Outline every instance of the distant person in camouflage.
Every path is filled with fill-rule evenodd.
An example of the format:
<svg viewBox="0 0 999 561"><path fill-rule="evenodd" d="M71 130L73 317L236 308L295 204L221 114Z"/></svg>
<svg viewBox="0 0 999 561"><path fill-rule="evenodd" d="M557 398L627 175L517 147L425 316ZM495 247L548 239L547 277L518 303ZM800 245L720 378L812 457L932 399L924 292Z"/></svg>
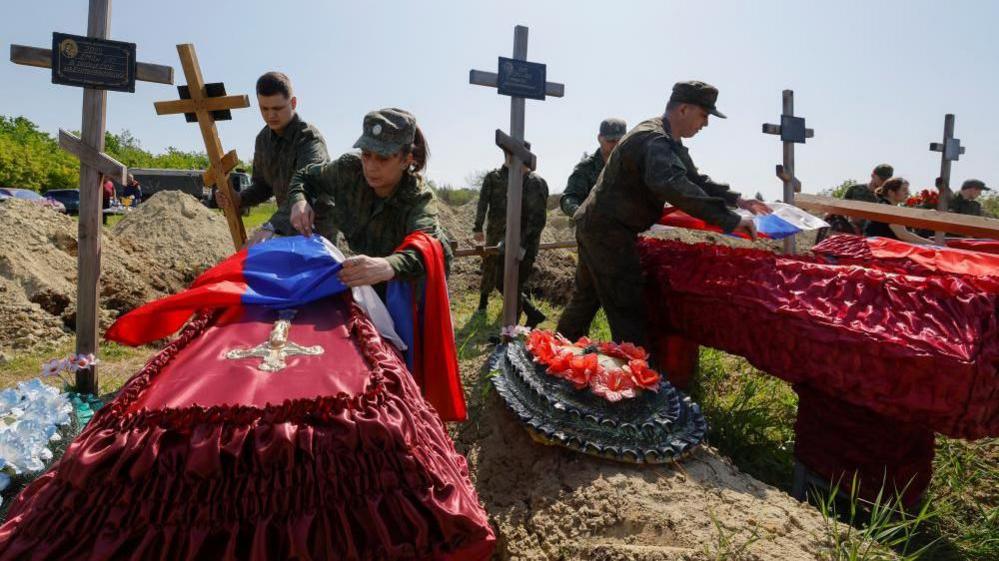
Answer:
<svg viewBox="0 0 999 561"><path fill-rule="evenodd" d="M874 203L881 202L876 194L877 189L886 181L893 176L894 170L891 165L882 163L876 166L872 171L869 182L865 184L857 184L850 186L844 194L842 199ZM863 235L868 222L861 218L852 218L841 215L828 215L825 219L830 225L830 230L834 232Z"/></svg>
<svg viewBox="0 0 999 561"><path fill-rule="evenodd" d="M291 180L288 194L291 225L302 235L310 235L315 231L328 238L338 231L343 233L351 251L355 254L343 263L340 280L350 287L372 285L384 297L384 283L394 278L417 279L424 277L425 267L416 249L395 250L413 231L424 231L442 242L448 268L451 260L451 249L438 220L436 201L419 173L425 168L429 153L427 143L412 114L396 107L369 112L364 118L362 135L353 146L361 150L361 155L347 154L323 164L313 164L295 173Z"/></svg>
<svg viewBox="0 0 999 561"><path fill-rule="evenodd" d="M948 206L948 210L953 213L975 216L983 216L985 215L982 205L977 199L982 195L983 191L992 191L983 181L976 179L969 179L964 182L959 192L952 197Z"/></svg>
<svg viewBox="0 0 999 561"><path fill-rule="evenodd" d="M560 200L560 207L565 214L572 217L594 186L610 154L627 131L627 126L624 120L616 118L608 118L601 122L598 135L599 148L590 155L583 158L575 167L568 180L567 185Z"/></svg>
<svg viewBox="0 0 999 561"><path fill-rule="evenodd" d="M519 307L526 315L526 325L533 328L546 318L530 301L523 289L531 274L540 243L540 237L546 223L548 190L545 180L525 166L524 172L520 230L522 253L519 269L518 284L520 290ZM503 242L506 232L506 217L509 170L513 157L505 150L505 162L503 166L488 173L483 180L473 230L475 242L494 246ZM488 303L488 295L495 288L503 292L504 260L502 255L486 255L483 260L483 269L480 290L479 311L485 311ZM485 236L483 230L484 221L487 225ZM531 145L525 141L525 145L529 150Z"/></svg>
<svg viewBox="0 0 999 561"><path fill-rule="evenodd" d="M574 215L579 254L573 295L558 324L558 331L570 339L586 335L599 306L604 308L614 341L631 342L648 348L642 269L636 244L638 235L658 221L667 202L696 217L721 227L725 232L742 232L755 238L756 230L752 218L742 218L729 208L737 206L755 213L769 213L769 208L760 201L742 199L739 194L699 173L681 140L695 135L708 124L709 115L725 118L715 106L719 90L701 81L675 83L664 116L646 120L626 134L612 153L595 187Z"/></svg>
<svg viewBox="0 0 999 561"><path fill-rule="evenodd" d="M256 206L274 197L278 206L277 210L248 241L248 245L253 245L277 235L293 235L295 231L291 224L288 200L289 182L295 172L309 165L326 162L329 158L324 138L318 129L302 120L296 112L297 102L290 79L281 72L268 72L259 78L256 85L257 102L266 125L256 137L252 173L252 182L248 187L237 194L237 204L242 209ZM335 232L330 239L336 243Z"/></svg>

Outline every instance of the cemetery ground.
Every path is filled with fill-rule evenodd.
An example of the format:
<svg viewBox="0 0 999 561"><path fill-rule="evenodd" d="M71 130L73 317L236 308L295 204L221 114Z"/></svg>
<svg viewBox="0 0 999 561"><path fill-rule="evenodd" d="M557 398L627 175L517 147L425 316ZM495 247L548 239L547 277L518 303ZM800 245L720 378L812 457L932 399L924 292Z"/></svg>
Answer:
<svg viewBox="0 0 999 561"><path fill-rule="evenodd" d="M919 520L875 515L866 527L858 514L855 527L835 524L831 513L800 507L782 492L790 491L796 397L788 384L755 370L742 359L703 348L693 399L701 404L710 424L709 447L672 468L639 468L612 463L533 443L505 411L489 384L486 359L492 347L488 338L500 331L501 297L494 292L487 314L477 313L478 258L456 259L451 281L452 309L460 362L470 407L470 422L449 427L460 451L468 456L473 478L500 534L499 557L526 559L873 559L904 558L929 544L921 558L940 560L989 560L999 558L999 438L970 442L938 437L933 480L928 496L928 509ZM559 249L539 258L540 281L532 290L548 320L540 327L552 329L567 298L563 275L571 276L575 255ZM1 387L37 376L42 361L72 352L71 336L22 350L6 351L0 362ZM134 349L113 344L101 344L100 392L110 395L156 351L153 347ZM466 224L474 214L474 201L456 208L442 208L442 221L464 245L471 232ZM567 223L553 211L546 241L569 239ZM267 219L274 207L261 206L244 219L248 233ZM590 335L598 339L609 339L609 331L601 313ZM225 252L231 248L224 222L218 214L219 242ZM192 220L208 220L199 209L188 209ZM895 549L869 548L870 538ZM117 217L108 224L106 234L118 228ZM0 278L11 267L0 267Z"/></svg>

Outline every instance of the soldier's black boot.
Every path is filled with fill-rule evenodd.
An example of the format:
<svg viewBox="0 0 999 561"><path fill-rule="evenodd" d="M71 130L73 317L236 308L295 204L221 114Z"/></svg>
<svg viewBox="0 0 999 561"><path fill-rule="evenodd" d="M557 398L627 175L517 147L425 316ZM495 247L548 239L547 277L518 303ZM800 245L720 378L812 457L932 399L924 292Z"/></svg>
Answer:
<svg viewBox="0 0 999 561"><path fill-rule="evenodd" d="M522 306L526 316L526 326L532 329L545 320L546 316L528 300L522 297Z"/></svg>
<svg viewBox="0 0 999 561"><path fill-rule="evenodd" d="M488 294L481 294L479 303L477 311L480 312L485 312L487 308L488 304Z"/></svg>

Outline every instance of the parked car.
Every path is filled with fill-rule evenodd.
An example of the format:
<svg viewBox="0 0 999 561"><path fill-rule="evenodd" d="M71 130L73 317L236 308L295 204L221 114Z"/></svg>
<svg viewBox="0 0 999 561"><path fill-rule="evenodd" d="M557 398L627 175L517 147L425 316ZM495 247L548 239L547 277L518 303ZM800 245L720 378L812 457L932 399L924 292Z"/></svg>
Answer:
<svg viewBox="0 0 999 561"><path fill-rule="evenodd" d="M80 194L78 189L54 189L46 192L44 196L46 198L62 204L65 208L65 212L70 215L79 215Z"/></svg>
<svg viewBox="0 0 999 561"><path fill-rule="evenodd" d="M40 206L54 210L61 213L66 213L66 207L60 202L46 198L35 192L27 189L13 188L4 187L0 189L0 196L7 195L5 198L16 198L29 201Z"/></svg>

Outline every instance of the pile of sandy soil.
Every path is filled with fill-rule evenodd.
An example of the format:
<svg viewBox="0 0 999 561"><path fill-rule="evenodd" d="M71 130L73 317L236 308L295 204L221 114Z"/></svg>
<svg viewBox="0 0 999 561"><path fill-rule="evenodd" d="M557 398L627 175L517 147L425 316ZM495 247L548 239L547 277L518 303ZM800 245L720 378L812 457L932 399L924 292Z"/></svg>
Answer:
<svg viewBox="0 0 999 561"><path fill-rule="evenodd" d="M714 449L705 446L675 466L638 466L598 459L559 447L536 444L492 390L485 392L474 381L484 364L482 358L462 364L466 387L472 387L470 421L454 429L458 450L467 456L477 491L499 536L496 559L526 561L584 560L690 560L695 559L814 560L829 546L827 525L817 511L740 471Z"/></svg>
<svg viewBox="0 0 999 561"><path fill-rule="evenodd" d="M113 233L123 243L130 243L142 252L183 275L185 282L190 282L202 272L233 253L232 241L225 218L220 214L206 207L195 198L181 191L159 191L114 226Z"/></svg>
<svg viewBox="0 0 999 561"><path fill-rule="evenodd" d="M195 275L231 252L231 243L224 222L211 211L200 206L193 197L177 193L159 193L123 220L114 231L104 229L102 236L100 294L100 327L105 330L116 317L146 302L182 290ZM0 352L22 351L58 343L72 336L75 326L78 227L76 219L18 200L0 202L0 229L5 233L0 248Z"/></svg>

